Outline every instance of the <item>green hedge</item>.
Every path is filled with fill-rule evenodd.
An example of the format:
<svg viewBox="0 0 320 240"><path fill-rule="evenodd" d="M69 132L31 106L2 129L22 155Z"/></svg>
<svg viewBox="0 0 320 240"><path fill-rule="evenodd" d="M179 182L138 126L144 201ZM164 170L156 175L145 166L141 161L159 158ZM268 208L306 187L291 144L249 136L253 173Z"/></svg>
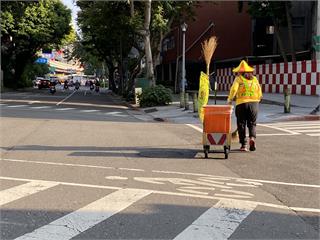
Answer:
<svg viewBox="0 0 320 240"><path fill-rule="evenodd" d="M158 85L154 87L149 87L143 90L142 94L138 95L138 98L140 102L140 106L142 107L146 107L159 106L166 105L172 102L172 93L171 89L167 88L166 88L162 85Z"/></svg>

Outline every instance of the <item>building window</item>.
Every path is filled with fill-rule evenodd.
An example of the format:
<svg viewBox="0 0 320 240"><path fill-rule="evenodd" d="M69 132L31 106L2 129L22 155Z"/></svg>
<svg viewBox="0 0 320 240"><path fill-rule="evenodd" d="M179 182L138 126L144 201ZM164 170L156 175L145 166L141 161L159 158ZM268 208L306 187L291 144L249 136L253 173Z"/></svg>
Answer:
<svg viewBox="0 0 320 240"><path fill-rule="evenodd" d="M167 51L175 48L175 41L174 36L170 36L172 37L165 38L163 41L162 48L163 52L166 52Z"/></svg>

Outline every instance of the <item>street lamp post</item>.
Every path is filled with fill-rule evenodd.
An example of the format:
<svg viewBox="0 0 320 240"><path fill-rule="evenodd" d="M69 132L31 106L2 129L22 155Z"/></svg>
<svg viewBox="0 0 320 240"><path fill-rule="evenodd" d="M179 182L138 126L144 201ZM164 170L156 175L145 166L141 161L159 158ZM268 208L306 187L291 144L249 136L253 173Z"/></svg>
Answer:
<svg viewBox="0 0 320 240"><path fill-rule="evenodd" d="M185 89L186 82L185 59L185 35L187 28L187 24L185 23L184 22L181 26L183 42L182 45L182 73L181 88L180 103L180 107L184 107L187 109L188 107L188 103L185 101L189 100L186 98Z"/></svg>

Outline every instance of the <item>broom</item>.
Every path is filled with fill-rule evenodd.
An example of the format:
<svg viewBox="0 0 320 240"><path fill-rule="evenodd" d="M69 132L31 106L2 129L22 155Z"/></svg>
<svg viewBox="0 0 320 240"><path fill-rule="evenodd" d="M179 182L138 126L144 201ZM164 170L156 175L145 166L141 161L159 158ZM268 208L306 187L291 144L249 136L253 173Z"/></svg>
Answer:
<svg viewBox="0 0 320 240"><path fill-rule="evenodd" d="M218 43L217 41L217 37L213 36L212 36L208 39L203 41L205 42L201 43L202 47L202 51L206 65L206 74L209 75L210 71L209 71L211 59L216 48Z"/></svg>

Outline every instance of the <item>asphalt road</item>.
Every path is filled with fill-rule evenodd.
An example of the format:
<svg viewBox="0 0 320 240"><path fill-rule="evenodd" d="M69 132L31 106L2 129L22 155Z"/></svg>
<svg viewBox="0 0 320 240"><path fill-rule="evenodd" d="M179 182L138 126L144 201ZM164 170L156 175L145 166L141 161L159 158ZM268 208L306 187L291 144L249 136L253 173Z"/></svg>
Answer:
<svg viewBox="0 0 320 240"><path fill-rule="evenodd" d="M237 151L238 143L233 143L229 159L225 160L219 148L205 160L201 143L201 126L154 121L151 116L131 108L109 92L94 93L84 89L76 92L58 90L57 94L51 96L47 90L34 90L1 94L1 172L0 177L1 239L203 239L319 239L320 196L319 137L312 136L313 131L296 133L292 128L311 129L320 122L278 123L258 125L257 152L243 153Z"/></svg>

